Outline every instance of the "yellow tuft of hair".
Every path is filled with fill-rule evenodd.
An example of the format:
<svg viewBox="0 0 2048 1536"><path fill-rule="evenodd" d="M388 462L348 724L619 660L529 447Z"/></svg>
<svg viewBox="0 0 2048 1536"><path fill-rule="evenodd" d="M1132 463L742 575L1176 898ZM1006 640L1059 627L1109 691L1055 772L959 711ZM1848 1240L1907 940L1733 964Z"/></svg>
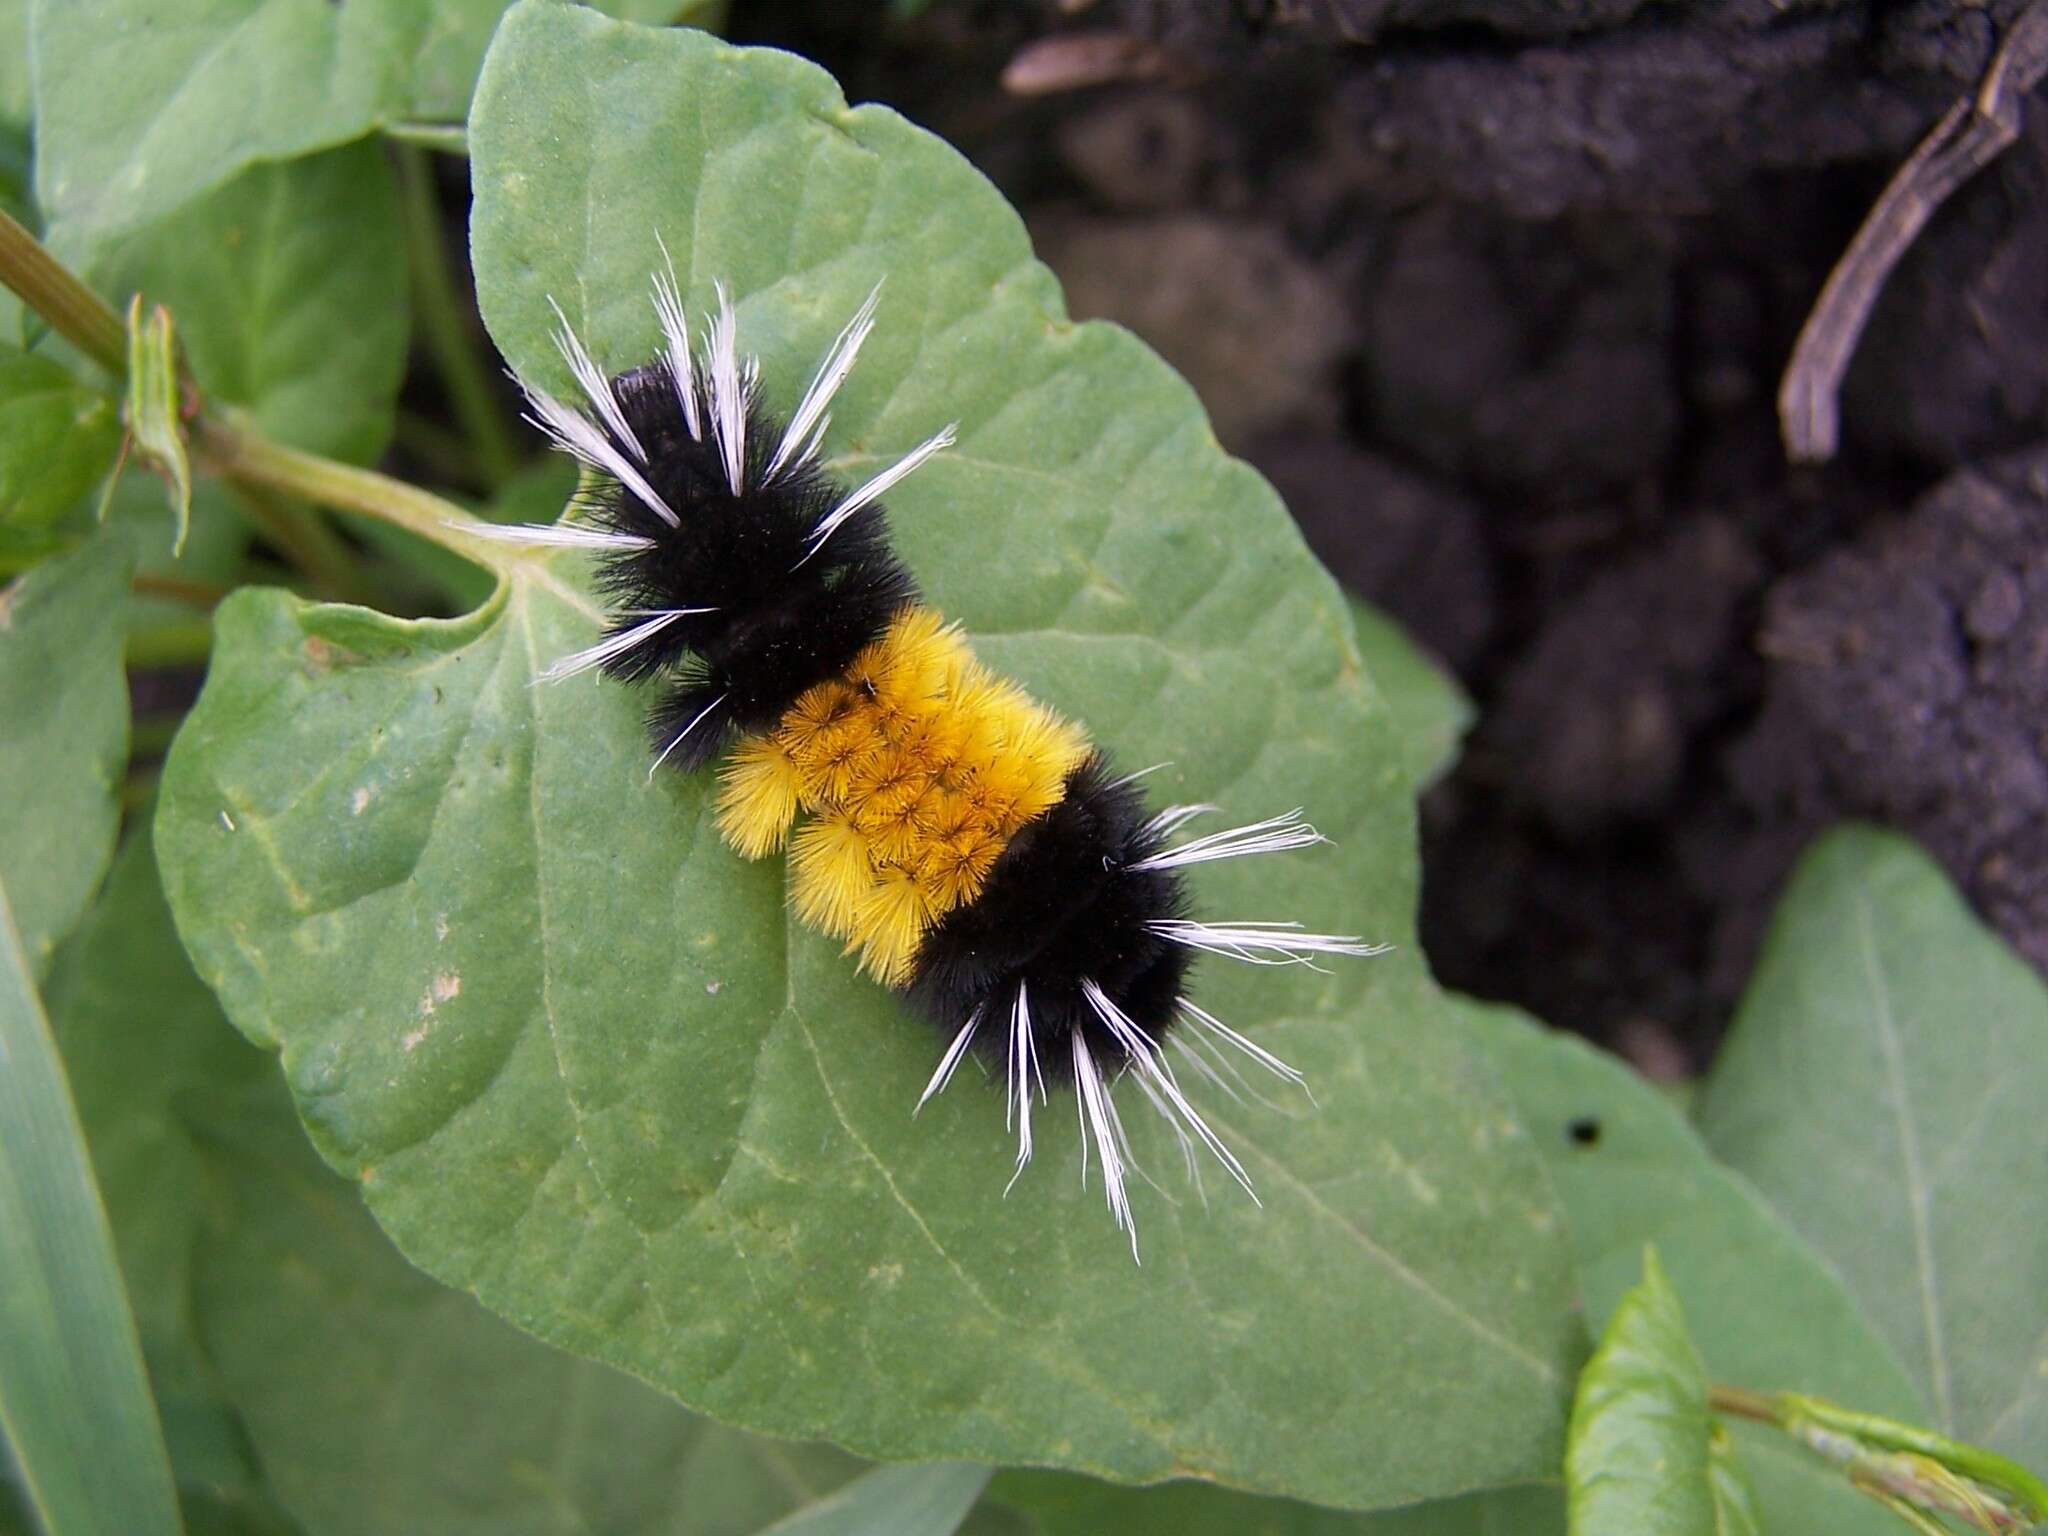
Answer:
<svg viewBox="0 0 2048 1536"><path fill-rule="evenodd" d="M928 608L913 605L899 611L883 634L859 653L842 676L805 690L768 735L743 741L724 772L719 801L720 829L736 850L751 858L791 845L791 900L799 918L859 951L862 967L889 985L906 981L925 932L942 916L978 897L1004 847L1020 828L1062 800L1066 779L1091 750L1084 733L978 663L956 627ZM812 818L789 834L800 810Z"/></svg>
<svg viewBox="0 0 2048 1536"><path fill-rule="evenodd" d="M786 749L773 737L747 737L738 744L722 773L717 809L719 827L729 844L745 858L756 859L781 848L797 815L802 795L803 777Z"/></svg>
<svg viewBox="0 0 2048 1536"><path fill-rule="evenodd" d="M855 923L856 933L848 948L860 950L861 965L885 985L898 986L907 980L920 942L937 915L928 894L913 872L898 867L885 869L862 902Z"/></svg>
<svg viewBox="0 0 2048 1536"><path fill-rule="evenodd" d="M845 938L855 933L858 915L877 878L865 835L844 816L836 815L808 822L794 836L791 861L791 901L800 919L833 937Z"/></svg>

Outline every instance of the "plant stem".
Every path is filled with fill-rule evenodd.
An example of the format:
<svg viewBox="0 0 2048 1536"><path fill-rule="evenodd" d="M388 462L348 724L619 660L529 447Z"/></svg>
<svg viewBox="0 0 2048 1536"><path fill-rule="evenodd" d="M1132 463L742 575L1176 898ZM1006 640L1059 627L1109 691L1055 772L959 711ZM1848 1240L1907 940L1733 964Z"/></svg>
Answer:
<svg viewBox="0 0 2048 1536"><path fill-rule="evenodd" d="M382 520L461 553L495 572L507 571L515 562L509 550L469 531L482 525L461 507L403 482L286 447L266 439L244 413L229 405L205 404L189 422L190 446L208 468L237 485L265 533L311 575L353 595L363 592L361 575L349 546L310 511L276 502L260 493L266 490ZM111 308L54 258L26 228L0 210L0 279L68 340L115 375L125 376L128 357L127 330Z"/></svg>
<svg viewBox="0 0 2048 1536"><path fill-rule="evenodd" d="M468 532L479 521L457 504L388 476L311 455L271 441L248 427L238 411L210 412L195 423L195 445L211 469L236 482L276 490L323 505L378 519L460 552L492 570L504 569L510 551Z"/></svg>
<svg viewBox="0 0 2048 1536"><path fill-rule="evenodd" d="M1781 1417L1770 1395L1744 1388L1715 1384L1710 1386L1708 1397L1710 1407L1719 1412L1764 1423L1777 1423Z"/></svg>
<svg viewBox="0 0 2048 1536"><path fill-rule="evenodd" d="M478 354L470 310L456 294L427 152L412 144L395 145L415 306L424 342L449 393L452 407L473 448L487 490L494 490L517 469L519 449L500 405L489 371Z"/></svg>
<svg viewBox="0 0 2048 1536"><path fill-rule="evenodd" d="M92 360L118 377L125 375L127 364L127 332L120 318L107 303L54 258L27 228L0 210L0 278L59 333Z"/></svg>

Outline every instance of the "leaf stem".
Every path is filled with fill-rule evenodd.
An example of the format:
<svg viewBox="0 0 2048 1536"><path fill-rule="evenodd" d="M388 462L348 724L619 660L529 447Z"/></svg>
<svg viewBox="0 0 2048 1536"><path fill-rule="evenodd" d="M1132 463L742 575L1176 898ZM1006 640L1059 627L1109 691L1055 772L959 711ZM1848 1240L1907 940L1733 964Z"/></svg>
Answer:
<svg viewBox="0 0 2048 1536"><path fill-rule="evenodd" d="M520 453L486 366L479 355L470 311L456 292L430 165L424 150L409 142L395 145L414 301L424 343L449 393L452 408L472 446L488 490L494 490L517 470Z"/></svg>
<svg viewBox="0 0 2048 1536"><path fill-rule="evenodd" d="M119 378L126 375L129 338L121 319L106 302L52 256L36 237L15 219L0 210L0 279L59 333L92 360Z"/></svg>
<svg viewBox="0 0 2048 1536"><path fill-rule="evenodd" d="M377 519L457 551L496 572L508 568L509 550L469 531L484 525L457 504L392 477L308 454L272 441L250 428L240 413L225 409L208 413L195 423L195 445L210 469L245 486L264 487L334 508Z"/></svg>
<svg viewBox="0 0 2048 1536"><path fill-rule="evenodd" d="M1713 1383L1709 1389L1708 1399L1710 1407L1718 1412L1759 1422L1774 1424L1779 1422L1781 1416L1770 1394L1757 1392L1749 1389Z"/></svg>

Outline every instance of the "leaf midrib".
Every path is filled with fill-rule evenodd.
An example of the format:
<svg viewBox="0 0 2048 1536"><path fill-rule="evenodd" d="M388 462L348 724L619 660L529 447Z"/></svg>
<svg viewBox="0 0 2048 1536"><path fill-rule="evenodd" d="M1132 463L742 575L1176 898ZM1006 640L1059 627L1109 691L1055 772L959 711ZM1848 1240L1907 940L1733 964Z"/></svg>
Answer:
<svg viewBox="0 0 2048 1536"><path fill-rule="evenodd" d="M1951 1381L1941 1317L1930 1221L1931 1195L1908 1098L1900 1041L1876 943L1872 906L1867 893L1860 892L1854 898L1861 957L1897 1132L1914 1238L1916 1274L1938 1422L1945 1431L1954 1428Z"/></svg>

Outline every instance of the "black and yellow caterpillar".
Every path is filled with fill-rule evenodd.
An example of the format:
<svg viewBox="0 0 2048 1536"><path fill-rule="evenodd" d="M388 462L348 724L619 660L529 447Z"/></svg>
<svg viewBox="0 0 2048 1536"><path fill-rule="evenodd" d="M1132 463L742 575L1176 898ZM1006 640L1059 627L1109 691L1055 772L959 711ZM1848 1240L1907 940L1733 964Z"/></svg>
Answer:
<svg viewBox="0 0 2048 1536"><path fill-rule="evenodd" d="M595 474L578 514L552 526L496 528L501 539L590 550L616 622L600 642L551 666L552 681L594 670L654 689L648 719L657 761L692 771L724 755L717 806L724 838L748 859L788 851L791 904L804 921L845 942L863 968L937 1023L948 1043L920 1102L942 1089L970 1048L1002 1067L1021 1171L1032 1155L1031 1108L1049 1080L1072 1084L1080 1099L1084 1162L1093 1145L1112 1214L1137 1247L1124 1176L1132 1161L1111 1088L1126 1074L1171 1127L1192 1172L1199 1142L1250 1192L1244 1169L1188 1100L1168 1054L1225 1089L1238 1072L1224 1046L1293 1083L1297 1072L1185 996L1186 971L1201 951L1269 965L1375 951L1358 940L1276 923L1207 924L1191 919L1181 869L1208 860L1298 848L1323 841L1297 811L1174 845L1171 840L1207 805L1148 812L1132 776L1116 777L1082 730L979 664L959 630L921 601L914 578L890 548L881 496L955 438L950 425L850 492L818 464L829 404L875 322L879 288L846 326L786 421L762 406L756 364L738 354L736 315L722 288L696 355L672 273L655 277L654 305L665 343L652 361L608 378L564 321L556 340L590 407L586 413L528 386L533 422Z"/></svg>

